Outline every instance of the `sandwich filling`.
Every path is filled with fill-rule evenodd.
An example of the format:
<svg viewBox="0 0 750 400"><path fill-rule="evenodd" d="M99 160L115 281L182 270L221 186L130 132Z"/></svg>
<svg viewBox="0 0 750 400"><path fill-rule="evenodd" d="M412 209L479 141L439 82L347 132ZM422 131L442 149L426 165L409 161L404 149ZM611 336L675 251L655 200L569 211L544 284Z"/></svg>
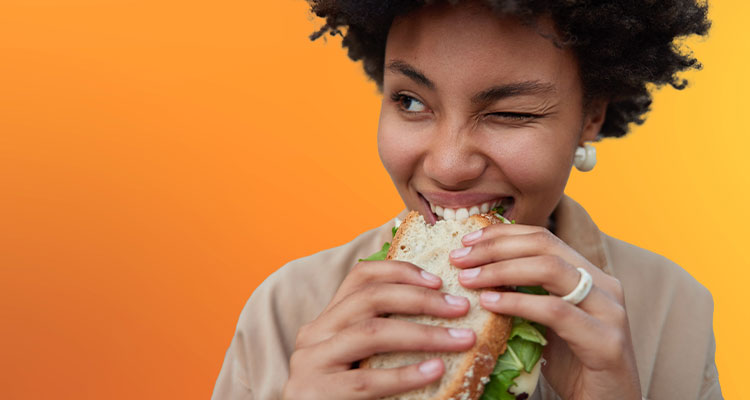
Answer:
<svg viewBox="0 0 750 400"><path fill-rule="evenodd" d="M540 372L542 349L547 342L544 336L545 327L537 323L518 317L514 317L511 331L507 344L505 352L499 356L494 369L487 382L480 400L523 400L529 398L535 390ZM358 261L370 261L385 260L390 248L390 242L386 242L379 251L366 258ZM514 224L515 220L509 220L502 215L507 212L500 203L489 211L506 224ZM542 287L515 287L516 291L529 294L542 295L548 294ZM391 230L394 237L401 221L397 219L395 225Z"/></svg>

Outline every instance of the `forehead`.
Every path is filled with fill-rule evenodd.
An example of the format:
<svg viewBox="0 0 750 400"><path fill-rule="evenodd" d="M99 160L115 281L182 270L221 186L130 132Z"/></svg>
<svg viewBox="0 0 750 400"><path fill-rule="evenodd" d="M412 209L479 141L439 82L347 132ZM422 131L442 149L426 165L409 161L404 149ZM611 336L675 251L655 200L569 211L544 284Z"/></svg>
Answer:
<svg viewBox="0 0 750 400"><path fill-rule="evenodd" d="M439 90L454 87L477 89L490 81L494 84L519 80L551 82L564 92L579 84L576 60L571 50L555 46L552 39L555 35L554 25L549 18L538 18L533 25L523 23L515 17L497 15L483 5L473 3L453 5L442 3L437 5L426 6L395 19L388 34L385 56L385 65L394 60L404 61L424 72L430 80L434 81ZM397 77L390 71L386 70L385 80Z"/></svg>

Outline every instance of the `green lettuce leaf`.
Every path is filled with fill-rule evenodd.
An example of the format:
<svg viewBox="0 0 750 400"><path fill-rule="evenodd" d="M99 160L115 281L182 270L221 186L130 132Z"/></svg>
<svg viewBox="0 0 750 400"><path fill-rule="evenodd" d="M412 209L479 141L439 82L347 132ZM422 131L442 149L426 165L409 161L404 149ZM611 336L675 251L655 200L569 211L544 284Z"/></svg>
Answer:
<svg viewBox="0 0 750 400"><path fill-rule="evenodd" d="M523 364L511 348L506 348L506 351L499 357L495 367L492 374L499 374L504 371L511 370L516 370L520 371L523 367Z"/></svg>
<svg viewBox="0 0 750 400"><path fill-rule="evenodd" d="M515 384L513 380L520 375L522 370L529 374L541 357L543 347L548 342L538 327L544 328L543 326L519 317L513 317L513 324L505 352L499 357L493 371L490 375L490 381L485 385L485 389L480 400L514 400L515 396L507 391Z"/></svg>
<svg viewBox="0 0 750 400"><path fill-rule="evenodd" d="M491 209L491 212L498 213L496 214L501 214L501 215L505 212L504 207L500 206L494 207L496 208Z"/></svg>
<svg viewBox="0 0 750 400"><path fill-rule="evenodd" d="M515 396L508 392L508 388L514 385L513 380L520 375L520 371L516 370L505 370L492 376L490 381L486 384L481 400L515 400Z"/></svg>
<svg viewBox="0 0 750 400"><path fill-rule="evenodd" d="M523 366L523 370L530 373L536 363L540 358L542 353L542 345L525 340L519 337L516 337L508 341L508 346L516 357L518 358Z"/></svg>
<svg viewBox="0 0 750 400"><path fill-rule="evenodd" d="M390 247L390 242L385 242L380 251L377 252L364 259L360 259L357 261L383 261L385 260ZM393 226L392 231L392 237L395 237L398 227Z"/></svg>
<svg viewBox="0 0 750 400"><path fill-rule="evenodd" d="M516 291L521 293L539 295L548 295L549 293L544 289L540 286L518 286L517 288L516 286Z"/></svg>
<svg viewBox="0 0 750 400"><path fill-rule="evenodd" d="M545 338L542 333L533 326L530 321L524 320L520 318L519 319L523 320L518 323L514 323L512 328L511 333L509 338L512 339L516 337L520 337L526 341L539 344L543 346L547 344L547 340Z"/></svg>
<svg viewBox="0 0 750 400"><path fill-rule="evenodd" d="M381 250L373 254L368 257L363 259L359 259L358 261L382 261L386 259L387 254L390 247L390 242L386 242L381 249Z"/></svg>

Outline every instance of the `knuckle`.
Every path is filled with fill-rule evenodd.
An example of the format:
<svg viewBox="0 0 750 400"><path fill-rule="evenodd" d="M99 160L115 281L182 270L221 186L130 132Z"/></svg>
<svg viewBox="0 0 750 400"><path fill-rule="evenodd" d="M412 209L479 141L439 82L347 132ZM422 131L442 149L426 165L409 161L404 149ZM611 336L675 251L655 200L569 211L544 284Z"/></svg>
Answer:
<svg viewBox="0 0 750 400"><path fill-rule="evenodd" d="M611 282L610 284L611 290L616 299L620 304L624 304L624 288L621 281L618 278L610 277Z"/></svg>
<svg viewBox="0 0 750 400"><path fill-rule="evenodd" d="M566 272L569 266L562 258L556 255L545 254L541 257L543 257L543 261L541 264L543 268L543 273L547 276L554 276L558 277Z"/></svg>
<svg viewBox="0 0 750 400"><path fill-rule="evenodd" d="M300 348L305 346L307 342L307 338L309 335L310 328L310 324L309 323L307 324L303 324L299 329L296 337L295 344L295 348Z"/></svg>
<svg viewBox="0 0 750 400"><path fill-rule="evenodd" d="M545 228L533 234L536 242L540 244L544 248L549 248L557 243L557 238L549 230Z"/></svg>
<svg viewBox="0 0 750 400"><path fill-rule="evenodd" d="M406 387L411 386L414 380L414 375L411 368L407 367L403 367L395 370L394 378L395 384L399 387Z"/></svg>
<svg viewBox="0 0 750 400"><path fill-rule="evenodd" d="M623 357L626 346L626 340L624 335L619 330L608 335L606 341L606 347L603 352L604 360L608 365L617 364Z"/></svg>
<svg viewBox="0 0 750 400"><path fill-rule="evenodd" d="M497 240L495 239L491 239L487 240L483 240L471 246L473 247L471 248L478 249L482 252L486 252L492 250L497 244Z"/></svg>
<svg viewBox="0 0 750 400"><path fill-rule="evenodd" d="M376 335L381 332L384 327L384 320L377 318L369 318L358 323L357 331L361 334L368 336L372 336Z"/></svg>
<svg viewBox="0 0 750 400"><path fill-rule="evenodd" d="M364 282L369 281L374 277L373 270L369 264L372 264L365 261L361 261L356 263L350 272L350 275L354 276L360 281Z"/></svg>
<svg viewBox="0 0 750 400"><path fill-rule="evenodd" d="M356 393L366 393L370 391L372 386L372 382L368 375L364 373L353 374L350 384L351 386L351 390Z"/></svg>
<svg viewBox="0 0 750 400"><path fill-rule="evenodd" d="M306 350L302 349L299 349L294 351L290 357L290 369L295 369L298 367L304 368L306 355Z"/></svg>
<svg viewBox="0 0 750 400"><path fill-rule="evenodd" d="M420 288L417 293L416 297L415 312L420 315L429 313L430 309L429 305L433 301L434 293L428 289Z"/></svg>
<svg viewBox="0 0 750 400"><path fill-rule="evenodd" d="M616 304L612 313L612 317L615 323L618 328L623 328L628 325L627 314L625 309L621 304Z"/></svg>
<svg viewBox="0 0 750 400"><path fill-rule="evenodd" d="M352 297L357 297L363 299L363 301L367 301L369 304L375 308L383 301L383 296L381 296L383 289L379 284L369 283L364 286L358 291L352 294Z"/></svg>
<svg viewBox="0 0 750 400"><path fill-rule="evenodd" d="M570 313L570 304L558 297L550 297L547 307L550 314L556 318L561 319L566 318Z"/></svg>
<svg viewBox="0 0 750 400"><path fill-rule="evenodd" d="M439 342L445 331L446 336L448 328L438 328L422 324L418 324L420 336L426 339L419 342L420 346L419 350L424 351L429 350L435 343Z"/></svg>

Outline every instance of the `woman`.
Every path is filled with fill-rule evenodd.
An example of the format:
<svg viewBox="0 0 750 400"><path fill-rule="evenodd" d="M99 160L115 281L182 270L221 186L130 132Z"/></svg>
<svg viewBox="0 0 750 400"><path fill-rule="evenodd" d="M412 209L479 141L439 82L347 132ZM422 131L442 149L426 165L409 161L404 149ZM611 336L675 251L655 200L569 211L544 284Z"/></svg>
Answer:
<svg viewBox="0 0 750 400"><path fill-rule="evenodd" d="M542 381L533 397L547 399L721 398L714 358L711 295L680 268L664 258L601 233L585 211L563 193L572 165L586 171L595 165L595 151L585 145L600 138L624 136L632 122L641 123L651 101L646 84L685 86L674 74L698 64L671 45L675 37L707 33L706 8L690 1L630 2L580 6L572 2L473 1L424 5L411 2L312 1L313 10L328 22L313 38L345 28L344 43L352 60L362 59L366 71L384 94L377 138L380 156L408 210L418 210L427 220L460 218L484 203L503 202L516 225L495 225L463 237L464 248L452 252L452 263L461 269L460 282L469 288L490 288L502 285L541 285L554 296L485 292L481 305L490 311L527 318L549 326ZM290 263L275 273L255 291L244 310L216 386L214 398L282 398L368 399L406 392L438 380L445 369L440 359L391 370L365 370L353 368L357 361L378 352L413 350L426 351L461 351L472 347L476 335L377 318L384 313L413 313L449 317L463 316L469 308L465 299L448 299L439 292L440 280L409 264L390 261L355 262L378 249L390 236L392 221L342 246ZM560 299L575 288L581 276L578 267L592 274L594 287L581 303L574 305Z"/></svg>

